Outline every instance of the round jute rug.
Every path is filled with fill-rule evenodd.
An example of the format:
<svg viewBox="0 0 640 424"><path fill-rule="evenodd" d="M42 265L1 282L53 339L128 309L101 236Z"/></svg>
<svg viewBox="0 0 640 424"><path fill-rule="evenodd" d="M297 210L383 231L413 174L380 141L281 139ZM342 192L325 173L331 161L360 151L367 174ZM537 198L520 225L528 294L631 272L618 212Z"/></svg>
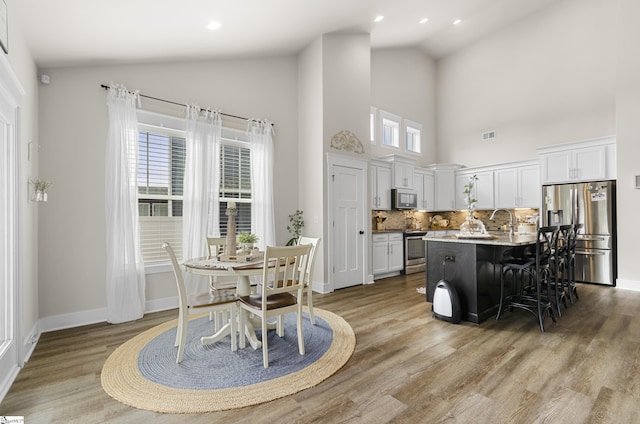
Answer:
<svg viewBox="0 0 640 424"><path fill-rule="evenodd" d="M353 330L343 318L326 310L314 308L317 325L312 327L305 312L304 319L306 356L302 357L297 351L295 326L289 330L287 319L295 314L288 314L285 320L285 340L277 340L273 331L269 331L269 348L270 368L264 369L262 363L262 348L255 350L249 346L236 352L231 351L229 338L210 346L201 346L199 337L207 334L188 334L185 356L181 364L175 364L177 349L173 345L177 320L170 321L150 329L134 337L119 347L109 356L102 369L101 384L106 393L119 402L141 409L164 413L201 413L221 411L255 405L290 395L317 385L338 371L349 359L355 350L356 340ZM198 331L198 327L206 324L207 317L191 317L189 332ZM225 380L217 383L209 381L208 375L220 379ZM285 343L292 346L282 348Z"/></svg>

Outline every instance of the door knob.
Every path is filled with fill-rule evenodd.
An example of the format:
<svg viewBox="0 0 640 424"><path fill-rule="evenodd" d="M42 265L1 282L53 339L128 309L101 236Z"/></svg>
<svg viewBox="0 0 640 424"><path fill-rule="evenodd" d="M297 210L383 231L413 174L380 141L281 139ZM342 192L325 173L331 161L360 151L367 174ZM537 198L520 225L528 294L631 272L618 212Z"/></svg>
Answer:
<svg viewBox="0 0 640 424"><path fill-rule="evenodd" d="M361 229L359 232L360 235L363 235L364 233L363 229L362 231Z"/></svg>

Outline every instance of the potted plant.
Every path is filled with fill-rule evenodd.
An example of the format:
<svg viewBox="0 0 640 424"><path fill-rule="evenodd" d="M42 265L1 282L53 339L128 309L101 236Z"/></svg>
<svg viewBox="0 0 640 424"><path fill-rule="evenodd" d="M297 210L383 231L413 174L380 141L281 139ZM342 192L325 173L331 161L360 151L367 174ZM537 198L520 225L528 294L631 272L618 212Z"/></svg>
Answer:
<svg viewBox="0 0 640 424"><path fill-rule="evenodd" d="M47 196L46 189L53 184L49 181L38 178L30 180L34 187L35 194L33 200L38 201L42 201L47 202Z"/></svg>
<svg viewBox="0 0 640 424"><path fill-rule="evenodd" d="M300 236L305 225L302 215L303 215L303 210L296 210L293 214L289 215L289 219L290 225L287 226L287 230L292 234L292 238L285 244L288 246L292 246L296 244Z"/></svg>
<svg viewBox="0 0 640 424"><path fill-rule="evenodd" d="M237 237L237 241L240 245L242 254L247 254L251 253L255 243L258 241L258 237L254 234L248 233L240 233Z"/></svg>

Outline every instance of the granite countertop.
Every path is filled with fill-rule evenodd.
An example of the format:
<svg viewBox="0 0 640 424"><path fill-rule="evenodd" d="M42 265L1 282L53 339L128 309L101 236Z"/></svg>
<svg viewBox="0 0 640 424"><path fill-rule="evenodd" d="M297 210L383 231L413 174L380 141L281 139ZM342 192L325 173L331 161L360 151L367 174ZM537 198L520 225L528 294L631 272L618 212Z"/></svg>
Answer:
<svg viewBox="0 0 640 424"><path fill-rule="evenodd" d="M519 246L533 244L536 242L537 234L524 233L520 234L517 233L511 236L507 233L498 232L500 233L489 233L490 238L459 238L455 235L439 236L424 236L422 240L430 241L434 241L471 244L496 245L511 246Z"/></svg>

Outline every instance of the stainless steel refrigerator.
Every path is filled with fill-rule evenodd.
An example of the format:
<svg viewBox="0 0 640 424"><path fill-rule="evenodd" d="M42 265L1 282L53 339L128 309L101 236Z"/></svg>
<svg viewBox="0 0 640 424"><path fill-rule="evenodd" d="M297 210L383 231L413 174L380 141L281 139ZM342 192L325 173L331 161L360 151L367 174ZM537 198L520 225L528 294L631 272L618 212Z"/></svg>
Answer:
<svg viewBox="0 0 640 424"><path fill-rule="evenodd" d="M542 226L550 225L583 224L577 238L575 270L576 274L576 281L600 284L615 285L617 274L616 245L616 198L615 181L598 181L592 182L543 186L542 195Z"/></svg>

